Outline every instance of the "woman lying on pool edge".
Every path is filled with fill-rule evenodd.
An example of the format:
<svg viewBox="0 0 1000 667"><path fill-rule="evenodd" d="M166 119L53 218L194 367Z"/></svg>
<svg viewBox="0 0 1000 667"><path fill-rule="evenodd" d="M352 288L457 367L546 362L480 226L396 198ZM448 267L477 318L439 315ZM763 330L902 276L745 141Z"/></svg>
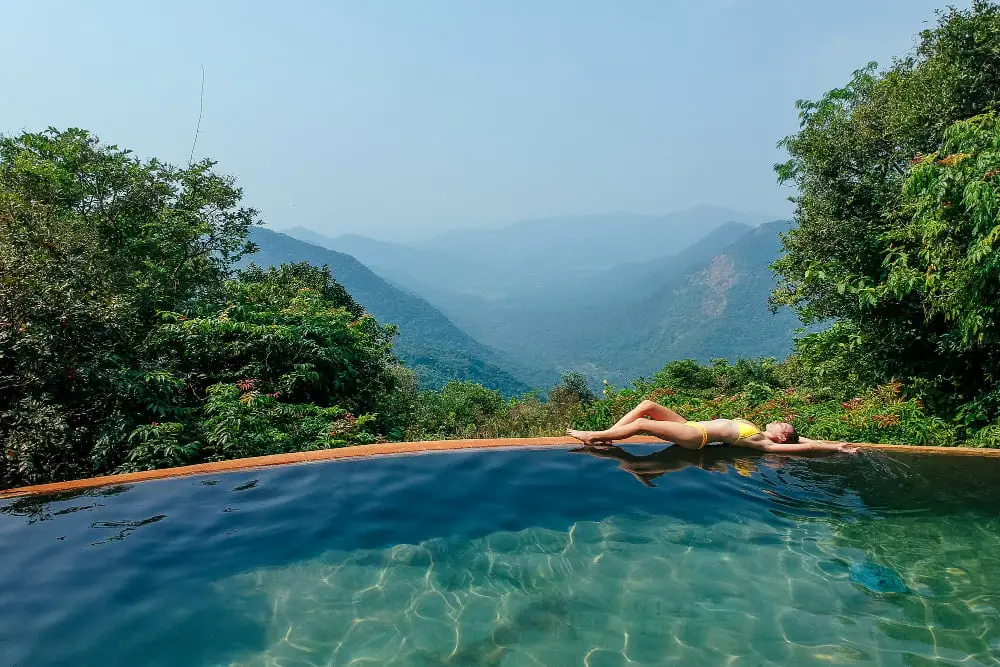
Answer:
<svg viewBox="0 0 1000 667"><path fill-rule="evenodd" d="M672 410L649 400L644 400L609 429L602 431L567 430L568 435L588 445L610 444L614 441L640 434L648 434L690 449L700 449L710 442L718 442L772 452L793 454L815 452L856 452L859 448L845 443L818 441L800 437L792 425L784 422L770 422L763 431L750 422L740 419L716 419L705 421L689 421Z"/></svg>

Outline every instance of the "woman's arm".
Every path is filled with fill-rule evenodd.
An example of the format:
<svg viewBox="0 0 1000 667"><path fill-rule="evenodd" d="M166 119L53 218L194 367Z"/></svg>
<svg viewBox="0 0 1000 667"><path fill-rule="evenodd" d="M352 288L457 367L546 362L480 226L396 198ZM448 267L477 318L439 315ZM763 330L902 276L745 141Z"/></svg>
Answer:
<svg viewBox="0 0 1000 667"><path fill-rule="evenodd" d="M834 452L855 453L860 449L856 446L850 445L846 443L832 442L825 442L810 440L801 440L797 443L770 443L764 451L782 453Z"/></svg>
<svg viewBox="0 0 1000 667"><path fill-rule="evenodd" d="M746 444L760 450L769 452L794 454L816 452L834 452L855 453L860 449L856 446L845 443L820 441L802 438L796 443L776 443L761 434L742 441Z"/></svg>

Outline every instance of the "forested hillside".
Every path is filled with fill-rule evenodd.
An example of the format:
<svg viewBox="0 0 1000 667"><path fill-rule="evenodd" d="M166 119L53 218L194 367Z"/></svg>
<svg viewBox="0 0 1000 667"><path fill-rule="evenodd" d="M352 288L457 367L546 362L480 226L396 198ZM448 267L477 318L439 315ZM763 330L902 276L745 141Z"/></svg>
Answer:
<svg viewBox="0 0 1000 667"><path fill-rule="evenodd" d="M594 382L604 379L619 381L655 370L662 359L762 356L784 357L791 349L792 330L799 324L787 310L772 318L766 302L774 281L767 264L777 258L779 223L762 225L760 234L752 234L756 228L741 222L717 222L733 212L705 207L690 214L695 218L686 220L679 214L664 218L619 215L614 220L642 226L651 241L642 253L604 254L599 263L536 261L537 248L528 243L505 242L501 250L489 246L495 232L482 230L460 234L464 238L480 238L484 243L476 250L465 241L434 239L441 248L419 248L351 235L330 239L304 229L290 231L328 246L356 253L378 274L394 285L422 296L473 337L526 367L553 367L562 372L582 372ZM735 309L748 324L745 329L729 327L715 315L698 314L671 294L675 291L699 302L715 297L720 317ZM549 229L534 235L544 237L570 224L569 218L545 222ZM507 227L514 239L530 235L525 224ZM665 226L655 233L649 233L654 219ZM580 218L590 225L601 217ZM614 235L612 225L602 233ZM592 257L597 245L587 249ZM501 267L492 263L503 257ZM598 232L588 226L591 237Z"/></svg>
<svg viewBox="0 0 1000 667"><path fill-rule="evenodd" d="M791 351L794 330L802 325L787 307L773 315L767 302L776 280L768 265L778 258L780 246L779 233L788 229L789 223L778 221L754 228L738 223L726 223L687 248L651 261L624 264L596 275L594 279L563 286L567 294L531 290L504 299L488 299L432 287L413 279L414 290L426 289L426 298L477 339L526 365L551 364L562 372L580 372L598 384L603 379L618 382L657 371L666 360L691 358L703 361L760 356L783 358Z"/></svg>
<svg viewBox="0 0 1000 667"><path fill-rule="evenodd" d="M360 304L380 321L397 325L399 333L395 343L395 352L402 361L416 372L422 386L429 388L439 388L451 380L466 380L476 382L507 395L521 394L533 387L549 387L558 377L554 372L546 373L544 368L527 370L509 362L456 327L449 319L420 297L389 284L351 256L298 240L286 235L263 228L253 228L249 236L258 248L257 252L244 258L243 263L273 266L291 262L307 262L316 266L329 266L332 274Z"/></svg>
<svg viewBox="0 0 1000 667"><path fill-rule="evenodd" d="M778 258L780 247L779 232L787 231L791 225L785 222L772 222L749 231L732 244L661 285L642 299L634 301L623 310L619 321L630 325L620 327L612 339L617 346L608 351L608 359L617 359L626 377L647 376L659 369L663 359L694 359L706 362L716 357L735 361L738 357L769 357L784 359L792 350L793 330L803 325L788 307L772 314L766 300L777 282L768 265Z"/></svg>

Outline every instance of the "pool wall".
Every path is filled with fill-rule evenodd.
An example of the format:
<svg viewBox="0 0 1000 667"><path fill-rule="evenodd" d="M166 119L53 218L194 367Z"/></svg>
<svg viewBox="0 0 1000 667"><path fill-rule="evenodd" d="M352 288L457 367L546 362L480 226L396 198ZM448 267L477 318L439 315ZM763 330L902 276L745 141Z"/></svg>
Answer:
<svg viewBox="0 0 1000 667"><path fill-rule="evenodd" d="M573 444L564 437L542 437L537 438L481 439L446 440L385 443L227 460L186 466L104 476L0 490L0 499L28 495L63 492L150 480L242 470L281 465L338 459L356 458L437 451L523 447L532 448ZM890 445L867 443L850 443L863 448L902 451L919 454L1000 457L1000 449ZM619 442L627 444L668 444L657 438L648 436L635 436Z"/></svg>

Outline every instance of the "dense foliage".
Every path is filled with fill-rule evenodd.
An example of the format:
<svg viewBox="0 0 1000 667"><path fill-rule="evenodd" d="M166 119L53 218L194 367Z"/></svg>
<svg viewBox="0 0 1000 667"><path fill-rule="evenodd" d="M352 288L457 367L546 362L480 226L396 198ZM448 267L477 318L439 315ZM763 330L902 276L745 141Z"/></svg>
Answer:
<svg viewBox="0 0 1000 667"><path fill-rule="evenodd" d="M256 212L240 206L241 192L228 178L217 175L208 160L180 169L153 160L143 161L80 130L50 131L0 138L0 481L9 485L222 458L369 441L374 405L393 383L390 343L394 330L377 324L325 270L299 264L269 271L251 269L232 277L231 263L253 247L246 238Z"/></svg>
<svg viewBox="0 0 1000 667"><path fill-rule="evenodd" d="M105 470L92 464L91 455L99 442L121 441L130 433L131 419L111 419L111 415L126 414L125 370L138 367L134 356L163 309L181 309L221 286L225 279L227 262L247 250L246 230L254 221L255 211L238 206L241 194L230 180L213 174L208 161L180 169L152 160L145 162L80 130L53 131L0 138L0 436L2 477L10 482L76 476Z"/></svg>
<svg viewBox="0 0 1000 667"><path fill-rule="evenodd" d="M916 159L904 184L901 205L902 223L886 234L890 243L885 282L858 293L873 301L920 303L923 317L922 328L936 352L951 361L947 404L958 408L966 424L977 424L996 416L1000 400L1000 309L994 296L1000 293L1000 124L994 113L958 122L947 129L941 150Z"/></svg>
<svg viewBox="0 0 1000 667"><path fill-rule="evenodd" d="M978 405L968 424L979 427L1000 414L997 392L998 363L992 331L990 304L996 292L996 213L992 167L996 125L990 118L967 122L994 108L1000 96L1000 5L978 0L967 10L948 9L940 14L938 25L922 32L917 50L880 73L873 64L857 72L845 87L831 91L818 101L799 102L801 131L781 141L791 160L777 167L779 178L798 187L796 225L784 238L785 255L773 265L782 279L773 301L794 306L805 322L836 320L838 324L806 343L821 372L845 386L901 380L921 394L936 413L952 417L970 400Z"/></svg>

